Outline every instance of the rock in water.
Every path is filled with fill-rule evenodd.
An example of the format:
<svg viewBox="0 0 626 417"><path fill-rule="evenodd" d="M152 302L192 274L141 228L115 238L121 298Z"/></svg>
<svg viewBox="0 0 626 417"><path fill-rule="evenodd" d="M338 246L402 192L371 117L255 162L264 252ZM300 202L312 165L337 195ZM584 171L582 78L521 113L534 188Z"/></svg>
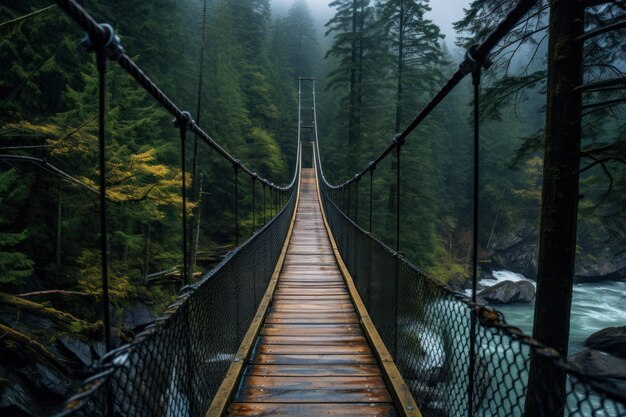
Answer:
<svg viewBox="0 0 626 417"><path fill-rule="evenodd" d="M483 290L478 295L489 303L502 304L520 302L525 302L525 303L533 301L535 297L535 287L531 282L522 280L523 281L504 281Z"/></svg>
<svg viewBox="0 0 626 417"><path fill-rule="evenodd" d="M573 355L568 359L568 363L572 366L580 370L583 374L587 374L601 377L619 390L626 392L626 360L606 353L595 350L586 350Z"/></svg>
<svg viewBox="0 0 626 417"><path fill-rule="evenodd" d="M598 350L626 359L626 326L620 327L612 327L606 328L594 333L586 339L584 343L587 347Z"/></svg>

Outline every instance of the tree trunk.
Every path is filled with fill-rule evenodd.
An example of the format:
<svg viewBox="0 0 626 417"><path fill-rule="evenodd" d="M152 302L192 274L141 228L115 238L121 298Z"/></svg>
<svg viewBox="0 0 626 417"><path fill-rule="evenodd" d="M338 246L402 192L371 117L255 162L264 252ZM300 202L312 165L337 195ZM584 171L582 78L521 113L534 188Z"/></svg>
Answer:
<svg viewBox="0 0 626 417"><path fill-rule="evenodd" d="M547 103L540 234L534 326L533 337L548 346L554 348L565 358L568 353L569 329L576 245L581 127L581 92L574 89L583 83L583 55L582 42L576 39L584 32L584 9L577 0L550 0L551 7L549 27L550 38L549 43ZM525 407L525 416L562 416L564 408L566 375L547 358L533 353L531 359L528 390Z"/></svg>

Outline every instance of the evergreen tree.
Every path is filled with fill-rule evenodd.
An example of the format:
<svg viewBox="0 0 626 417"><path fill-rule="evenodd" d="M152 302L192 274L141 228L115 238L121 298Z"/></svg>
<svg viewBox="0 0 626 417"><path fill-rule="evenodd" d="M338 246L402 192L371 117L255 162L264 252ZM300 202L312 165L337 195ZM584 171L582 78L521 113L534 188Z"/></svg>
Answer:
<svg viewBox="0 0 626 417"><path fill-rule="evenodd" d="M396 81L396 106L395 129L399 133L407 119L406 108L415 109L419 99L430 98L423 92L430 92L440 85L443 78L440 73L442 63L442 54L439 41L444 38L439 29L433 22L425 18L425 13L431 10L427 0L390 0L382 3L381 20L390 36L397 60L395 75Z"/></svg>
<svg viewBox="0 0 626 417"><path fill-rule="evenodd" d="M286 55L288 60L286 67L292 69L293 78L300 76L314 76L318 68L318 51L319 47L314 27L314 23L305 0L296 0L284 20L284 32L287 36L283 40L285 43Z"/></svg>

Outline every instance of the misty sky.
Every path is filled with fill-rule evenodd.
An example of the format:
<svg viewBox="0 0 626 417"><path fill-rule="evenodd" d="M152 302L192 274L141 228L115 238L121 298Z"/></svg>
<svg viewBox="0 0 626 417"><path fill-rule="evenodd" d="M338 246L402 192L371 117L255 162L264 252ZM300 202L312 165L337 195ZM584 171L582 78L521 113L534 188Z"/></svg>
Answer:
<svg viewBox="0 0 626 417"><path fill-rule="evenodd" d="M454 41L456 36L452 27L452 22L460 19L463 15L463 8L469 4L471 0L430 0L432 10L428 17L434 21L442 30L446 37L446 41L450 46ZM324 26L323 25L333 15L333 11L328 6L329 0L307 0L310 9L316 21L318 29ZM272 0L272 8L275 13L280 14L284 14L292 4L294 0Z"/></svg>

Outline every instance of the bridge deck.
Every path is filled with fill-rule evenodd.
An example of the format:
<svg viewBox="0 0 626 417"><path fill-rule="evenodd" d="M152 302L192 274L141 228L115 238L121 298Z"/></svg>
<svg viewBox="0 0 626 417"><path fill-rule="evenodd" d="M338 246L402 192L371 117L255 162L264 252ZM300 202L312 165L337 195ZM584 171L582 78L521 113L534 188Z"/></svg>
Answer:
<svg viewBox="0 0 626 417"><path fill-rule="evenodd" d="M315 176L313 169L303 169L300 198L293 231L283 267L270 307L245 370L242 381L229 407L229 416L265 415L280 416L358 415L379 416L397 416L393 400L382 376L381 370L360 324L348 290L337 264L323 221L316 188Z"/></svg>

